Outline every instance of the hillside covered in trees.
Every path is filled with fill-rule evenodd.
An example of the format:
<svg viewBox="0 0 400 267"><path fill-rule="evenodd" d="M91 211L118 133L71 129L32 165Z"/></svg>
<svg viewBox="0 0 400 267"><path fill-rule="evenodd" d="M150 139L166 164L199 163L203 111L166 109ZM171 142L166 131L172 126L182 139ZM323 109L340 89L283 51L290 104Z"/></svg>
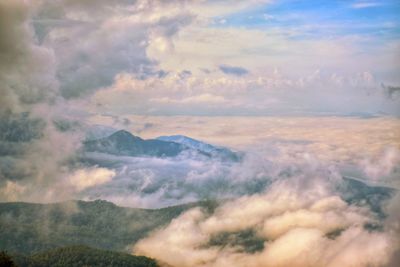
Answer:
<svg viewBox="0 0 400 267"><path fill-rule="evenodd" d="M49 250L42 252L33 254L29 256L15 255L9 255L3 252L0 261L0 266L5 267L158 267L157 263L153 260L142 256L135 256L124 253L96 249L85 246L73 246L69 247L66 247Z"/></svg>
<svg viewBox="0 0 400 267"><path fill-rule="evenodd" d="M202 202L159 209L143 209L119 207L109 202L98 200L90 202L78 201L70 201L52 204L12 203L0 203L0 250L5 250L11 253L29 254L59 247L81 245L108 250L127 252L133 244L153 230L168 224L171 220L190 208L200 206L210 210L215 208L216 202Z"/></svg>

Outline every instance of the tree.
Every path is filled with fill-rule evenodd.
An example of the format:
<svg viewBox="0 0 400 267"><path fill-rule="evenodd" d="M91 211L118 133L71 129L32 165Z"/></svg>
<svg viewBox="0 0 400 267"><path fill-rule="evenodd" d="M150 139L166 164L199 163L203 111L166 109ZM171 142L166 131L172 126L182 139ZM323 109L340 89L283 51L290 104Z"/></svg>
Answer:
<svg viewBox="0 0 400 267"><path fill-rule="evenodd" d="M4 251L0 251L0 267L16 267L15 263L14 262L10 256Z"/></svg>

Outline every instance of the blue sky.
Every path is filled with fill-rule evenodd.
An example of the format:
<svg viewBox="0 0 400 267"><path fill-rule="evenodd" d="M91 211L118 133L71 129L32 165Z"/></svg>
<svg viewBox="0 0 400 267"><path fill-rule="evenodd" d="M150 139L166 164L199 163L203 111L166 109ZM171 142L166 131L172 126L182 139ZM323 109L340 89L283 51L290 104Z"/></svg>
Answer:
<svg viewBox="0 0 400 267"><path fill-rule="evenodd" d="M253 8L224 17L217 18L217 21L226 20L223 24L219 23L218 27L243 27L251 29L264 29L274 27L279 28L283 33L293 30L298 30L297 38L332 38L336 36L355 35L377 38L381 41L400 37L400 1L291 1L277 1Z"/></svg>
<svg viewBox="0 0 400 267"><path fill-rule="evenodd" d="M22 21L24 27L18 27L14 30L27 30L26 36L11 43L31 42L25 46L33 50L26 52L14 51L16 56L32 53L29 59L40 61L33 66L43 66L45 76L29 78L35 72L24 73L19 80L27 84L45 81L45 85L21 86L21 91L9 93L11 99L22 99L15 105L31 105L23 101L40 101L59 97L66 101L87 101L83 108L88 114L139 115L193 115L210 116L311 114L316 115L326 114L343 115L356 114L400 116L400 18L400 0L326 1L248 0L163 1L99 0L95 7L92 1L41 1L37 6L21 1L21 7L30 10ZM49 88L53 89L35 94L25 88ZM3 40L13 39L15 35L11 35Z"/></svg>

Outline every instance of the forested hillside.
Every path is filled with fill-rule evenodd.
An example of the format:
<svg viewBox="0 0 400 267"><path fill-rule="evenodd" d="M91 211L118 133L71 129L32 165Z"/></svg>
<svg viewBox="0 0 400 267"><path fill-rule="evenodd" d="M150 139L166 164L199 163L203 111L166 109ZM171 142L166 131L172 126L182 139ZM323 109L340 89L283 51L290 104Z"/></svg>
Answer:
<svg viewBox="0 0 400 267"><path fill-rule="evenodd" d="M108 250L123 251L128 251L130 246L156 228L166 225L174 218L193 206L201 206L207 209L214 209L216 202L202 202L159 209L151 210L119 207L109 202L98 200L93 202L77 201L71 201L53 204L9 203L0 203L0 250L5 250L14 253L28 254L64 246L84 245Z"/></svg>
<svg viewBox="0 0 400 267"><path fill-rule="evenodd" d="M11 259L12 263L10 261L6 262L4 260L4 266L0 264L0 266L5 267L11 266L18 267L158 267L156 261L142 256L135 256L124 253L96 249L85 246L72 246L70 247L66 247L54 249L34 254L30 256L14 255L8 255L8 259ZM4 258L7 258L7 254L3 253Z"/></svg>

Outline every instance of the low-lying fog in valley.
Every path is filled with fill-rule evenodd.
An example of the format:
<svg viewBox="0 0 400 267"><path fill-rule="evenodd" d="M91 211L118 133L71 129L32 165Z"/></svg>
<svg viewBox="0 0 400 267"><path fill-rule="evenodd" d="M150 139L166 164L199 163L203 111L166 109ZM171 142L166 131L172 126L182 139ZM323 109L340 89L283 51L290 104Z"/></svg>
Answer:
<svg viewBox="0 0 400 267"><path fill-rule="evenodd" d="M400 159L397 120L388 118L288 117L261 117L257 118L227 117L210 118L192 117L162 118L150 117L145 119L152 124L142 131L143 124L138 123L121 131L106 125L107 119L92 118L98 123L88 128L80 146L64 167L70 169L60 179L49 181L44 185L33 180L25 184L10 181L2 190L3 200L14 200L50 202L72 199L94 200L103 199L125 207L158 208L206 200L219 200L218 208L211 211L195 206L175 218L168 224L151 232L147 236L128 246L135 255L145 255L173 266L385 266L398 251L399 239L399 209L397 193L399 189ZM175 125L185 125L176 134L195 135L198 140L177 136L157 138L186 144L187 148L174 155L157 154L159 143L153 143L140 155L131 155L125 150L132 142L138 142L132 133L138 132L150 139L161 133L171 135ZM217 140L224 140L225 147L218 146ZM132 121L144 121L143 118L131 118ZM207 131L201 130L204 125L208 127ZM203 131L211 134L202 136ZM99 135L93 136L93 130Z"/></svg>
<svg viewBox="0 0 400 267"><path fill-rule="evenodd" d="M30 0L0 0L0 266L37 267L57 266L216 267L400 267L400 126L399 3L393 0L377 1L313 1L259 0L243 1L180 0L172 1L121 0Z"/></svg>

